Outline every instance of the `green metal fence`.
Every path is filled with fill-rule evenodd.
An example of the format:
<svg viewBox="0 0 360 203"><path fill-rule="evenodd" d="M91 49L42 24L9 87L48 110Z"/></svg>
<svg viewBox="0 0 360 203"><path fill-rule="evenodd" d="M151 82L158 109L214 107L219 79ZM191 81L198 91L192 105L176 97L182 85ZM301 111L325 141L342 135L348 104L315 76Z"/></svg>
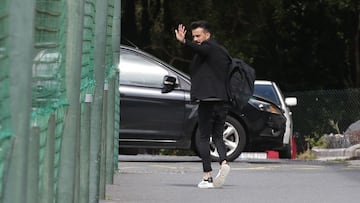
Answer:
<svg viewBox="0 0 360 203"><path fill-rule="evenodd" d="M116 67L119 62L120 34L120 0L1 0L0 5L0 202L65 202L97 202L105 197L105 183L112 183L117 161L119 114L118 76Z"/></svg>

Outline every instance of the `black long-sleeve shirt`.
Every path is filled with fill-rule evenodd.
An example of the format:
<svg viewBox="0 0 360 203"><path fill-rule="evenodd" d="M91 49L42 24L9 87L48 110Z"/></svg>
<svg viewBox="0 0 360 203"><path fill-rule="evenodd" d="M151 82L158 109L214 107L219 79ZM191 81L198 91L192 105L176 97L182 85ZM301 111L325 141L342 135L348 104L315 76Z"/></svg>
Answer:
<svg viewBox="0 0 360 203"><path fill-rule="evenodd" d="M195 43L187 40L185 41L185 45L191 49L195 54L191 63L190 68L191 83L192 85L191 90L191 94L192 100L205 100L210 98L213 99L219 99L224 101L228 100L226 89L226 80L230 61L227 55L224 50L225 49L213 39L209 39L201 43L201 45Z"/></svg>

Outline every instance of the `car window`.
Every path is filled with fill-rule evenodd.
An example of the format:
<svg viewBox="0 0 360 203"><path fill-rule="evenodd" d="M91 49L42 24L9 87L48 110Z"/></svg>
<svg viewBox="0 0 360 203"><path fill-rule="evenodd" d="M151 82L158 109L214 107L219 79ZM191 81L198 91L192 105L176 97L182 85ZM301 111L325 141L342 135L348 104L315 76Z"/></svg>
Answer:
<svg viewBox="0 0 360 203"><path fill-rule="evenodd" d="M140 55L135 54L126 52L121 52L120 59L120 84L131 85L141 86L154 87L161 87L163 82L163 77L169 74L167 70L166 70L159 64L154 61L150 61L150 60Z"/></svg>
<svg viewBox="0 0 360 203"><path fill-rule="evenodd" d="M276 104L280 106L281 104L279 99L273 86L271 85L256 84L254 90L254 95L262 97L270 100Z"/></svg>

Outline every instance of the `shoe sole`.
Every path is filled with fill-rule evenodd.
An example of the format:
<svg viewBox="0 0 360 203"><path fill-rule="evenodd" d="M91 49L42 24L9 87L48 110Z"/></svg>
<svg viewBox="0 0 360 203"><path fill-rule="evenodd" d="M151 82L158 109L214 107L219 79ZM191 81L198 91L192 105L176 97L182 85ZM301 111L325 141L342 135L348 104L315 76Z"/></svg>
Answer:
<svg viewBox="0 0 360 203"><path fill-rule="evenodd" d="M218 175L215 179L213 183L214 187L219 187L223 186L223 185L225 182L226 178L230 171L230 167L229 165L225 165L221 167L220 175Z"/></svg>
<svg viewBox="0 0 360 203"><path fill-rule="evenodd" d="M212 185L210 186L198 186L198 188L203 189L210 189L215 187Z"/></svg>

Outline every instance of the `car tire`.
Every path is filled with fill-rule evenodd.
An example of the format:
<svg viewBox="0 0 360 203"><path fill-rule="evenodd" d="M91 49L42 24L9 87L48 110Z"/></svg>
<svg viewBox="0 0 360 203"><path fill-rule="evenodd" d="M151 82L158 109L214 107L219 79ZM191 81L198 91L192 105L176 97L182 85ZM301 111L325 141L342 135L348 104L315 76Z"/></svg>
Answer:
<svg viewBox="0 0 360 203"><path fill-rule="evenodd" d="M227 116L224 128L224 132L223 137L227 150L227 161L233 161L240 156L241 153L244 149L246 141L246 134L244 129L238 120L230 116ZM213 144L211 140L210 141L210 155L212 160L215 161L219 161L219 156L216 149L215 145ZM197 130L195 139L196 145L196 150L198 153L198 148L200 140L200 138L199 140L200 134L199 130Z"/></svg>
<svg viewBox="0 0 360 203"><path fill-rule="evenodd" d="M290 136L289 144L285 146L285 149L280 151L279 154L280 158L287 159L294 159L295 156L296 158L296 145L294 141L294 137L292 136Z"/></svg>

